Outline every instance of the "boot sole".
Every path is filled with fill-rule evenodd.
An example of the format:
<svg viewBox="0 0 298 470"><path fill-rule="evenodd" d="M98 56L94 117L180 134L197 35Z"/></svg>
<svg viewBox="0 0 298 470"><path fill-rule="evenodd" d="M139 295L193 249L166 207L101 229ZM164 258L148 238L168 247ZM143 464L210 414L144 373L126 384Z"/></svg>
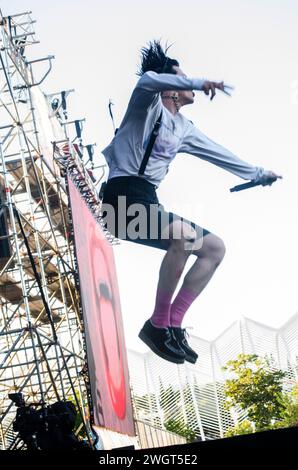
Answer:
<svg viewBox="0 0 298 470"><path fill-rule="evenodd" d="M186 355L185 360L193 364L196 362L198 358L194 358L190 356Z"/></svg>
<svg viewBox="0 0 298 470"><path fill-rule="evenodd" d="M164 359L173 363L179 364L183 364L185 359L186 358L175 358L171 356L169 356L165 353L161 352L151 340L147 337L145 333L141 331L138 336L152 351L160 357Z"/></svg>

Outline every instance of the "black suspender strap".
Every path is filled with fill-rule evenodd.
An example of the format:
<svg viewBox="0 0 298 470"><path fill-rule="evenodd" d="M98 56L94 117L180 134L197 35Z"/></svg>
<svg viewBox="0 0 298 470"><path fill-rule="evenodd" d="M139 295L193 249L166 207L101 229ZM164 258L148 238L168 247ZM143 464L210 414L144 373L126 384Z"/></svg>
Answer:
<svg viewBox="0 0 298 470"><path fill-rule="evenodd" d="M138 173L139 175L143 175L145 171L152 149L158 134L161 123L162 115L162 110L161 113L158 119L155 124L146 149L140 168Z"/></svg>

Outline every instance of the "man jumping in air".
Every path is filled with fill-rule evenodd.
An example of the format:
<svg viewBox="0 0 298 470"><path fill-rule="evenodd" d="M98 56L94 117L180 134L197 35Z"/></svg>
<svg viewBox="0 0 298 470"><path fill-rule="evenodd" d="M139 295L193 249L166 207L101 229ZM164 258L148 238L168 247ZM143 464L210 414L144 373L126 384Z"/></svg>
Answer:
<svg viewBox="0 0 298 470"><path fill-rule="evenodd" d="M139 74L141 76L131 96L124 118L112 142L102 151L109 166L109 175L103 197L103 212L107 215L109 207L113 209L115 216L115 223L107 227L116 237L167 251L160 266L155 306L152 316L145 323L138 335L152 351L164 359L179 364L188 361L192 363L196 362L198 355L188 344L185 331L182 327L182 321L188 309L207 284L224 257L225 247L221 238L191 221L171 212L167 212L158 199L156 190L168 171L169 165L178 152L191 154L216 165L244 179L260 183L264 186L273 182L282 177L261 167L245 162L220 145L208 138L186 118L180 112L181 107L194 102L194 90L201 90L213 100L217 89L229 94L229 88L223 83L188 77L182 71L177 60L169 58L158 40L149 43L148 47L141 50L142 58ZM182 286L173 300L172 298L187 261L190 255L196 256L194 263L184 277ZM137 238L131 229L136 229L136 220L139 229Z"/></svg>

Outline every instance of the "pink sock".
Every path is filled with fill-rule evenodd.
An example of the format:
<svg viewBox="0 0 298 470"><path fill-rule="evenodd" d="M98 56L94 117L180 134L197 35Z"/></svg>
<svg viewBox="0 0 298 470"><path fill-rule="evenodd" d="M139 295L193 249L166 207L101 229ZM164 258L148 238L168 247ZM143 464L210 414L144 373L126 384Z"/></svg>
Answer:
<svg viewBox="0 0 298 470"><path fill-rule="evenodd" d="M152 324L157 327L162 328L168 327L170 324L170 309L171 303L172 293L158 288L156 296L156 302L154 311L152 316L150 320L151 320Z"/></svg>
<svg viewBox="0 0 298 470"><path fill-rule="evenodd" d="M186 312L198 295L198 294L182 286L172 304L170 308L170 322L171 326L177 327L181 327L182 321Z"/></svg>

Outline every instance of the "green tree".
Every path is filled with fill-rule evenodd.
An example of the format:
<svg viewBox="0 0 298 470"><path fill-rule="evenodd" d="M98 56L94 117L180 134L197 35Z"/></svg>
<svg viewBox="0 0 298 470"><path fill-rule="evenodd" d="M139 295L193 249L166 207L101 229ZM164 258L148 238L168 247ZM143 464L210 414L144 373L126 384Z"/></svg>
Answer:
<svg viewBox="0 0 298 470"><path fill-rule="evenodd" d="M87 438L87 436L83 421L77 405L77 402L74 396L71 396L67 399L72 402L75 406L77 414L76 417L74 429L76 433L79 428L80 428L79 433L78 431L77 436L80 438ZM78 390L75 390L76 397L79 403L80 403L80 395ZM87 406L87 400L83 398L83 402L84 406Z"/></svg>
<svg viewBox="0 0 298 470"><path fill-rule="evenodd" d="M229 361L223 369L231 373L235 377L226 380L225 387L226 403L227 409L235 406L247 412L248 419L255 423L256 431L270 428L272 420L282 420L286 406L284 403L282 391L282 381L285 376L285 372L273 369L272 364L268 357L262 358L256 355L251 355L239 354L236 360Z"/></svg>
<svg viewBox="0 0 298 470"><path fill-rule="evenodd" d="M196 438L196 432L186 425L185 424L182 419L171 419L165 422L164 421L164 425L167 430L183 437L186 439L187 443L189 443L193 442Z"/></svg>
<svg viewBox="0 0 298 470"><path fill-rule="evenodd" d="M244 420L242 423L238 424L234 427L227 430L225 434L225 437L230 437L238 435L250 434L254 432L254 430L252 424L249 420Z"/></svg>
<svg viewBox="0 0 298 470"><path fill-rule="evenodd" d="M275 423L274 427L289 427L298 426L298 383L296 383L291 392L284 395L283 401L285 408L283 414L283 421Z"/></svg>
<svg viewBox="0 0 298 470"><path fill-rule="evenodd" d="M146 394L142 396L134 396L134 404L137 411L143 410L144 415L148 415L148 421L158 427L162 427L162 424L158 415L158 410L157 401L163 413L163 426L169 431L186 438L187 442L191 442L197 438L200 434L200 430L198 424L189 383L181 391L174 388L172 384L165 387L160 379L159 388L159 394ZM182 410L181 401L183 395L185 402Z"/></svg>

